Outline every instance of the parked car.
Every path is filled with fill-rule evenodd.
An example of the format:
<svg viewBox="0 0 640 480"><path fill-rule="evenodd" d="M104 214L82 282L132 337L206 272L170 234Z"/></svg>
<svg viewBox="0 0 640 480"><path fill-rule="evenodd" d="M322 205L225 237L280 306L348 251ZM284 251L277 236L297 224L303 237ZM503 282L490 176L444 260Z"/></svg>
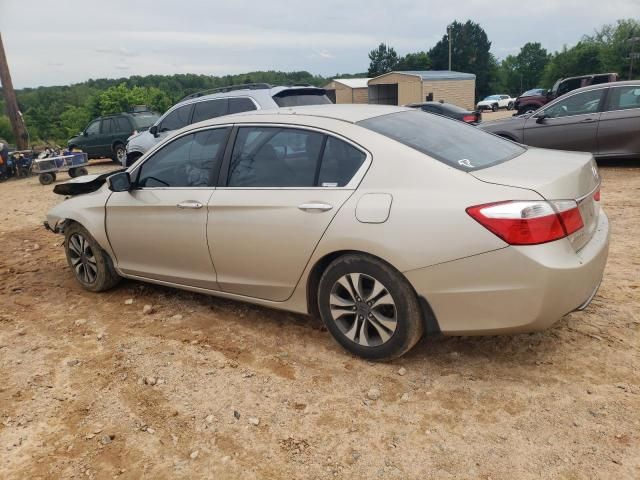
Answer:
<svg viewBox="0 0 640 480"><path fill-rule="evenodd" d="M520 143L538 147L590 152L597 157L640 157L640 80L594 85L578 89L557 99L535 112L512 118L481 123L479 128Z"/></svg>
<svg viewBox="0 0 640 480"><path fill-rule="evenodd" d="M69 140L68 145L68 150L79 149L87 153L90 158L111 157L116 163L122 163L126 158L126 147L127 139L132 135L145 131L158 120L159 115L147 110L112 115L96 118L89 123L85 130Z"/></svg>
<svg viewBox="0 0 640 480"><path fill-rule="evenodd" d="M407 107L416 109L420 109L425 112L441 115L468 123L474 125L480 122L482 117L480 111L470 111L453 104L441 102L424 102L420 103L408 104Z"/></svg>
<svg viewBox="0 0 640 480"><path fill-rule="evenodd" d="M513 107L515 99L511 98L510 95L501 94L499 95L492 95L485 97L482 101L478 102L476 108L481 111L487 109L487 110L498 111L501 107L510 111Z"/></svg>
<svg viewBox="0 0 640 480"><path fill-rule="evenodd" d="M85 289L98 292L109 289L124 277L320 316L335 339L350 352L368 358L398 357L411 348L426 331L457 335L531 331L546 328L568 312L585 307L598 290L607 258L609 226L599 203L600 178L591 154L556 152L523 147L458 121L401 107L374 105L329 105L221 117L181 129L148 152L128 170L106 176L106 186L94 175L66 185L66 195L94 189L91 194L71 197L49 211L45 227L65 235L65 251L71 272Z"/></svg>
<svg viewBox="0 0 640 480"><path fill-rule="evenodd" d="M593 74L567 78L558 80L550 90L538 89L529 90L518 97L515 101L514 106L518 115L532 112L553 100L569 92L582 87L618 81L618 74L614 73L606 73L604 74Z"/></svg>
<svg viewBox="0 0 640 480"><path fill-rule="evenodd" d="M247 111L306 105L328 104L332 103L326 95L326 90L306 85L282 86L273 86L263 83L257 84L245 84L226 87L196 93L186 97L160 117L150 129L132 136L128 141L126 160L122 165L127 166L132 164L143 154L167 136L171 132L187 125L220 116Z"/></svg>

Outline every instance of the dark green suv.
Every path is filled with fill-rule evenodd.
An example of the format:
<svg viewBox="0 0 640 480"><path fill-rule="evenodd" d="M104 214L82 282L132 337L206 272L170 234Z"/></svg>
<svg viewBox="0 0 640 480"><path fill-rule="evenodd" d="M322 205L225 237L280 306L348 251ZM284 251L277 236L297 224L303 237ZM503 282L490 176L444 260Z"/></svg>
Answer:
<svg viewBox="0 0 640 480"><path fill-rule="evenodd" d="M125 146L129 137L141 131L146 130L158 120L159 115L150 111L139 111L137 112L116 114L98 118L91 121L83 132L67 141L69 149L77 148L87 153L90 158L111 157L115 162L122 163L126 156Z"/></svg>

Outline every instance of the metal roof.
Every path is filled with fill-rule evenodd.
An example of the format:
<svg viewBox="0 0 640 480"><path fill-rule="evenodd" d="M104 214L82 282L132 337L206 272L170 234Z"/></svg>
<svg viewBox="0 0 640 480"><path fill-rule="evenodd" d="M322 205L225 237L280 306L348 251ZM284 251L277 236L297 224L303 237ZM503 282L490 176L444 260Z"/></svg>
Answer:
<svg viewBox="0 0 640 480"><path fill-rule="evenodd" d="M372 78L337 78L332 80L339 83L340 83L350 88L368 88L368 81Z"/></svg>
<svg viewBox="0 0 640 480"><path fill-rule="evenodd" d="M396 74L405 74L419 77L424 81L454 80L471 80L477 78L474 74L452 71L447 70L439 71L434 70L432 71L393 71L376 78L395 73Z"/></svg>

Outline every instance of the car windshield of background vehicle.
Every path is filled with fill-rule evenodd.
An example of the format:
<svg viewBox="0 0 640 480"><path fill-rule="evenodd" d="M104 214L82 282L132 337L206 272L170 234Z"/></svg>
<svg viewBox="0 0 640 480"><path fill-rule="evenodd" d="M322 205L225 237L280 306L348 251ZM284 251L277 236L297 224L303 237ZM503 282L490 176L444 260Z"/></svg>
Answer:
<svg viewBox="0 0 640 480"><path fill-rule="evenodd" d="M594 113L598 111L599 104L605 89L599 89L576 94L563 99L552 105L544 110L544 114L549 118L556 118Z"/></svg>
<svg viewBox="0 0 640 480"><path fill-rule="evenodd" d="M139 114L134 115L134 121L136 126L138 130L145 130L152 126L156 122L159 117L157 115L149 113Z"/></svg>
<svg viewBox="0 0 640 480"><path fill-rule="evenodd" d="M526 149L514 143L490 134L458 121L435 115L426 115L420 111L405 111L372 118L356 123L361 126L381 134L419 151L453 167L466 171L472 171L491 166L511 159L525 152Z"/></svg>
<svg viewBox="0 0 640 480"><path fill-rule="evenodd" d="M483 100L500 100L501 98L500 96L496 95L492 95L487 97Z"/></svg>

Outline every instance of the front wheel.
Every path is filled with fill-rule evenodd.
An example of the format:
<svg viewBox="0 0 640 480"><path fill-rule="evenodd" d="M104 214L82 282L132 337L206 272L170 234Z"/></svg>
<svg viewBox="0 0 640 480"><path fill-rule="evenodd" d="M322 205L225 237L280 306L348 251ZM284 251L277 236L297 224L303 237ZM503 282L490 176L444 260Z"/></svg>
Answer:
<svg viewBox="0 0 640 480"><path fill-rule="evenodd" d="M381 260L362 254L350 254L338 258L329 265L320 279L318 291L318 303L321 317L327 328L333 336L345 349L359 356L370 359L387 359L399 357L413 347L422 336L424 328L423 320L417 297L409 282L395 269Z"/></svg>
<svg viewBox="0 0 640 480"><path fill-rule="evenodd" d="M493 104L491 108L493 112L499 111L497 110L499 109L498 104Z"/></svg>
<svg viewBox="0 0 640 480"><path fill-rule="evenodd" d="M507 106L507 110L512 110L514 106L513 102L509 102Z"/></svg>
<svg viewBox="0 0 640 480"><path fill-rule="evenodd" d="M108 254L103 250L94 238L90 235L86 229L79 224L74 223L65 230L65 251L68 264L74 274L77 281L87 290L97 292L107 290L115 286L122 279L117 273Z"/></svg>

